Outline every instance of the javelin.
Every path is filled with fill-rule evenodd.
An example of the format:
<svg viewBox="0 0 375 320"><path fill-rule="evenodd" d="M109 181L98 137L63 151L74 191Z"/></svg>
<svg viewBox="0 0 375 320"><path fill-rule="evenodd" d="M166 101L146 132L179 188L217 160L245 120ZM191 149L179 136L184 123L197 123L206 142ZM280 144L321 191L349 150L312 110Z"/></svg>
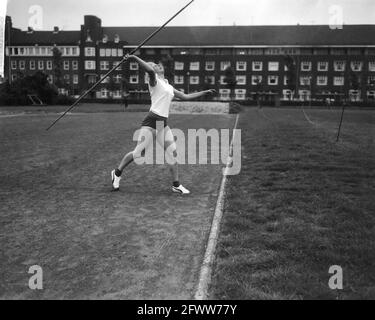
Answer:
<svg viewBox="0 0 375 320"><path fill-rule="evenodd" d="M90 92L98 86L106 78L124 62L127 60L126 55L120 62L120 63L115 66L110 70L98 81L91 87L82 94L81 95L66 111L62 114L46 129L47 131L52 127L71 110ZM129 53L129 56L133 54L152 38L160 31L171 21L178 15L194 1L195 0L191 0L190 2L181 9L166 22L160 27L147 37L145 40Z"/></svg>

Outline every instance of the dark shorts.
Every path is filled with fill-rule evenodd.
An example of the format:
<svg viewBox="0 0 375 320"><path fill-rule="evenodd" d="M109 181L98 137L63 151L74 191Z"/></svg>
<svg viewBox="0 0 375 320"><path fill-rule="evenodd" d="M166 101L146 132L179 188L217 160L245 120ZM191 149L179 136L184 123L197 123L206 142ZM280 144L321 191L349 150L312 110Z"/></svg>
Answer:
<svg viewBox="0 0 375 320"><path fill-rule="evenodd" d="M156 129L156 121L163 122L163 127L165 127L169 124L167 124L167 120L168 118L160 116L150 111L147 115L142 122L141 126L145 126L150 127L154 129Z"/></svg>

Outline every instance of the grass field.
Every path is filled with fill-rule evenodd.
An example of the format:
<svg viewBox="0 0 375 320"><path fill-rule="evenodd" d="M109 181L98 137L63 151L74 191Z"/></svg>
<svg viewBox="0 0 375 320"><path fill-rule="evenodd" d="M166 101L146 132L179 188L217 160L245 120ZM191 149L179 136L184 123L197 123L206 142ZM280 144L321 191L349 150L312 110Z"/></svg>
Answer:
<svg viewBox="0 0 375 320"><path fill-rule="evenodd" d="M145 113L93 113L69 115L48 132L44 130L58 115L43 113L17 115L7 113L1 107L0 126L1 142L0 149L1 164L0 169L0 299L9 299L186 299L193 298L221 178L221 165L181 165L181 182L193 192L189 197L182 197L171 192L171 183L168 169L163 166L131 166L123 180L122 189L117 193L110 192L110 171L117 165L124 153L134 147L133 135ZM170 125L182 129L193 128L233 128L235 117L231 115L211 116L171 116ZM31 291L28 286L29 277L28 270L33 264L43 267L43 290ZM82 108L77 108L76 112L82 112Z"/></svg>
<svg viewBox="0 0 375 320"><path fill-rule="evenodd" d="M0 108L0 242L0 299L188 299L194 296L221 179L221 165L181 165L181 180L193 193L187 198L170 193L169 171L163 166L132 166L126 175L119 193L110 193L109 173L127 150L133 147L132 137L145 113L122 113L121 106L95 105L91 110L89 106L80 106L49 132L44 130L65 107ZM340 110L306 110L311 123L307 121L300 109L249 108L240 115L239 126L242 131L242 170L240 175L228 177L225 207L219 239L210 298L226 299L326 299L375 298L375 207L373 198L375 186L374 111L346 110L340 143L335 143ZM171 115L170 124L185 131L189 128L233 128L236 115ZM28 267L39 264L44 270L44 289L36 292L28 288ZM344 273L344 288L341 292L328 289L328 270L331 265L341 265Z"/></svg>
<svg viewBox="0 0 375 320"><path fill-rule="evenodd" d="M301 109L280 110L264 108L260 110L252 109L241 114L239 126L242 130L242 170L240 175L229 177L227 188L227 197L218 247L216 264L210 298L221 299L375 299L375 145L375 111L346 110L340 143L335 143L340 114L340 110L306 110L307 115L314 125L306 120ZM329 276L328 270L331 265L340 265L343 270L343 290L334 291L328 288Z"/></svg>

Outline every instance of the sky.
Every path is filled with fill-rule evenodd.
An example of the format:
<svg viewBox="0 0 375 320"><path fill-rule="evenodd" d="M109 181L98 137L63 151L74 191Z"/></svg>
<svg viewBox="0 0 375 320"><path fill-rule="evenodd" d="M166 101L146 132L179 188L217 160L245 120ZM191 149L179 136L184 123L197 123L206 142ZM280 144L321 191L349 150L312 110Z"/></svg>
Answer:
<svg viewBox="0 0 375 320"><path fill-rule="evenodd" d="M341 19L346 24L375 24L375 0L370 0L196 0L169 25L191 26L198 25L290 25L300 24L329 24L332 19ZM83 20L84 15L95 15L102 19L102 26L159 26L190 1L188 0L8 0L7 15L11 15L14 27L25 29L31 24L35 29L46 30L52 30L55 25L64 30L79 30ZM0 0L1 3L7 0Z"/></svg>

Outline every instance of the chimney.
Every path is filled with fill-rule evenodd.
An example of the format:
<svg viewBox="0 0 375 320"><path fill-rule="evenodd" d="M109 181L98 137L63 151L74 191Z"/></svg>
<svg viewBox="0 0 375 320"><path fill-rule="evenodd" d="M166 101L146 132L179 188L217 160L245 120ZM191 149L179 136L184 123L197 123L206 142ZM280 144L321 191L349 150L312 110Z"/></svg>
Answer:
<svg viewBox="0 0 375 320"><path fill-rule="evenodd" d="M53 33L57 34L59 32L59 28L56 26L54 26L54 28Z"/></svg>
<svg viewBox="0 0 375 320"><path fill-rule="evenodd" d="M34 30L33 29L33 28L29 26L27 30L28 35L29 34L32 34Z"/></svg>

